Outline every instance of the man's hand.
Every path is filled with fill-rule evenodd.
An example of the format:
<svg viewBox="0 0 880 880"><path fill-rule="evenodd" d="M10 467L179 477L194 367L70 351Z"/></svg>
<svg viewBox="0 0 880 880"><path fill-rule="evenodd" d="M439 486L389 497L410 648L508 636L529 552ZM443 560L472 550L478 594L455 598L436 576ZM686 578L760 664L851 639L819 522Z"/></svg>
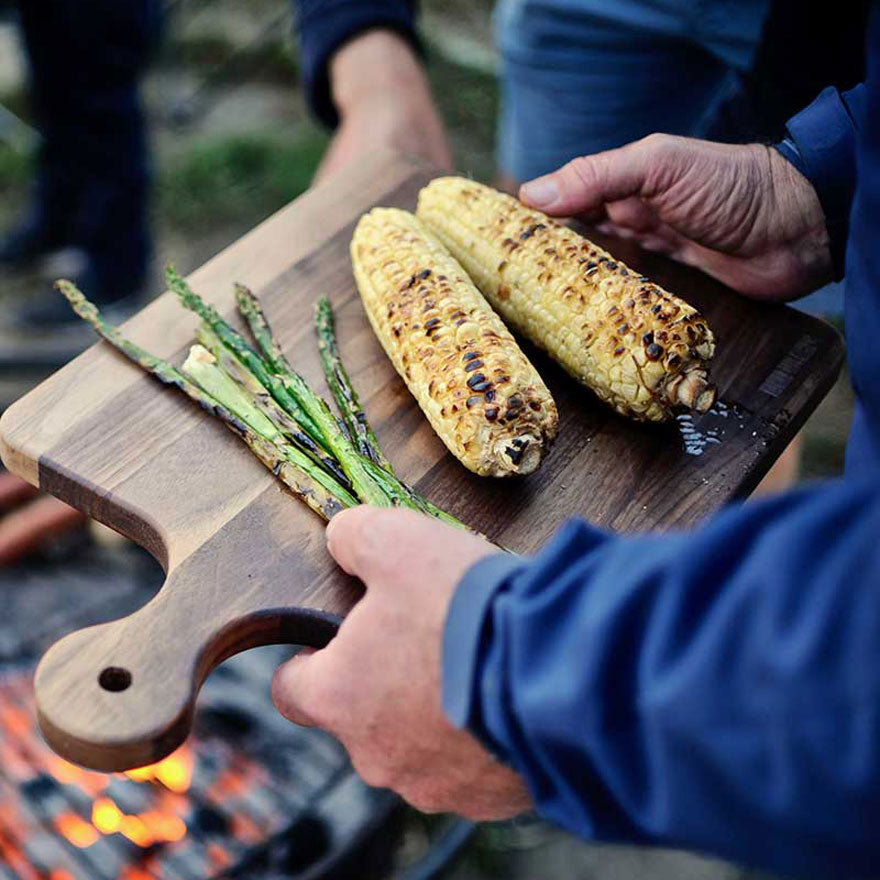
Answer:
<svg viewBox="0 0 880 880"><path fill-rule="evenodd" d="M698 267L741 292L757 298L784 300L803 295L831 280L831 260L823 212L813 186L775 150L759 145L732 146L666 135L653 135L624 147L571 161L554 173L522 185L521 200L552 215L583 216L604 232L635 239L643 246Z"/></svg>
<svg viewBox="0 0 880 880"><path fill-rule="evenodd" d="M347 749L356 770L368 784L394 789L415 807L426 812L449 811L478 820L506 818L528 809L531 800L517 774L497 762L469 733L453 728L443 714L441 695L442 638L448 605L461 575L477 560L498 550L485 540L409 511L358 507L336 515L327 528L328 549L343 569L362 580L368 590L328 647L316 652L299 654L279 669L273 683L273 698L282 715L299 724L320 726L335 735Z"/></svg>
<svg viewBox="0 0 880 880"><path fill-rule="evenodd" d="M329 63L333 98L340 116L340 124L316 174L316 180L328 176L370 152L379 149L391 149L421 158L443 169L452 168L452 154L425 75L413 51L406 41L389 30L374 30L362 34L343 46Z"/></svg>

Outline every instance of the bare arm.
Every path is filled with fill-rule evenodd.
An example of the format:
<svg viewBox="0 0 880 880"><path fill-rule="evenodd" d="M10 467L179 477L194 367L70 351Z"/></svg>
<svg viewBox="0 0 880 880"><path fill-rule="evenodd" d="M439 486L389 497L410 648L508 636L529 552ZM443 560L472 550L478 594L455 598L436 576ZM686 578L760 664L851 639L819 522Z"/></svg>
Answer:
<svg viewBox="0 0 880 880"><path fill-rule="evenodd" d="M392 149L415 156L442 168L452 168L452 155L424 70L410 45L393 31L378 29L365 32L342 46L332 58L329 69L333 99L340 116L340 124L317 172L316 179L328 176L348 164L377 149Z"/></svg>

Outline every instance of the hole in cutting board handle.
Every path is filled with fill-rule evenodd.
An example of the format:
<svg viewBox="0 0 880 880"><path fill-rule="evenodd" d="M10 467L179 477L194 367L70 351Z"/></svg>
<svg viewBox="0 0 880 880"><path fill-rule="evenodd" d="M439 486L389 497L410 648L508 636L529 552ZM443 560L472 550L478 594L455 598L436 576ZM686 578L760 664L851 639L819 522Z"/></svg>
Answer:
<svg viewBox="0 0 880 880"><path fill-rule="evenodd" d="M102 670L98 677L99 685L105 690L111 692L121 692L127 689L132 684L132 676L129 670L122 667L115 667L111 666Z"/></svg>

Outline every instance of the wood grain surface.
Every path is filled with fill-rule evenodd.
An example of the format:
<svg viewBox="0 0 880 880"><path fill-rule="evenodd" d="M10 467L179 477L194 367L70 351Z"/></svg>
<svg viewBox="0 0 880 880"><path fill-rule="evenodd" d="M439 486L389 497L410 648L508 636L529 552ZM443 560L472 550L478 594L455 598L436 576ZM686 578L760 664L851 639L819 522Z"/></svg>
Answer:
<svg viewBox="0 0 880 880"><path fill-rule="evenodd" d="M248 647L277 642L323 645L359 596L359 585L339 572L325 551L322 522L284 490L233 435L173 390L164 389L102 342L90 349L7 410L0 423L3 459L8 468L147 547L165 567L168 581L152 601L130 617L73 633L52 647L38 667L36 682L40 721L49 743L67 759L107 772L150 763L169 753L187 734L196 695L203 679L222 659ZM704 310L719 340L713 371L723 405L689 423L657 427L632 424L615 415L544 357L525 346L554 394L560 413L560 437L539 472L525 479L501 481L473 476L444 450L370 331L356 292L347 251L352 229L361 213L376 204L414 208L418 191L433 173L393 155L383 154L314 188L192 274L190 283L226 315L234 315L232 281L242 281L258 292L292 362L319 387L324 388L312 328L312 309L318 296L327 292L335 305L342 353L387 453L403 477L443 507L507 547L526 553L536 550L567 517L580 516L617 530L684 527L752 489L832 384L844 355L839 334L821 322L787 308L762 306L743 300L701 274L621 244L599 239L613 254ZM166 293L125 325L125 332L144 347L180 363L192 339L197 320Z"/></svg>

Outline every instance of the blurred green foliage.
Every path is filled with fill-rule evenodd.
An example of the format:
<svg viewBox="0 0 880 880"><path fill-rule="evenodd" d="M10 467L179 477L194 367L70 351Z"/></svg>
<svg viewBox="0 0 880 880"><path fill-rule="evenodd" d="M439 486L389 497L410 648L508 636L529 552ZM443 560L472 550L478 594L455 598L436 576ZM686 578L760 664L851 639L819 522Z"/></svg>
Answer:
<svg viewBox="0 0 880 880"><path fill-rule="evenodd" d="M166 159L159 173L157 206L160 221L180 231L201 231L209 224L256 222L297 196L307 188L327 143L327 135L310 126L305 126L295 139L257 133L216 138L189 145L186 151Z"/></svg>
<svg viewBox="0 0 880 880"><path fill-rule="evenodd" d="M299 80L298 63L292 42L283 35L248 46L240 47L227 37L220 34L178 36L163 52L166 65L173 68L186 67L204 70L221 67L226 67L224 75L229 82L234 83L245 77L249 81L273 82L294 87Z"/></svg>
<svg viewBox="0 0 880 880"><path fill-rule="evenodd" d="M33 158L29 155L15 150L0 142L0 195L5 196L9 195L14 191L25 187L30 177L33 165Z"/></svg>

